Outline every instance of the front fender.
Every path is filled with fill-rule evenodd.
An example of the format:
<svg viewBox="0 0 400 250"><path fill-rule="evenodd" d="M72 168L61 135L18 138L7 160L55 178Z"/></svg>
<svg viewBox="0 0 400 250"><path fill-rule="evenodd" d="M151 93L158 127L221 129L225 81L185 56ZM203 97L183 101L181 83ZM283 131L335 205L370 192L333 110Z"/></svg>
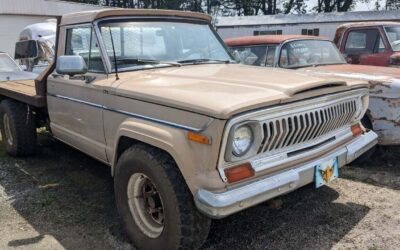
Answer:
<svg viewBox="0 0 400 250"><path fill-rule="evenodd" d="M112 169L113 173L118 160L118 146L121 138L128 138L138 142L144 143L160 149L168 153L175 161L189 188L193 193L200 187L207 187L211 189L220 189L225 186L216 168L220 145L219 144L221 133L223 126L222 122L215 120L201 133L213 138L213 145L205 145L187 140L187 131L181 129L149 122L139 121L133 118L126 118L120 125L117 130L116 138L112 152Z"/></svg>
<svg viewBox="0 0 400 250"><path fill-rule="evenodd" d="M400 79L391 79L393 80L382 82L384 81L370 81L370 102L368 112L368 116L372 124L374 131L379 135L379 144L384 145L396 145L400 144Z"/></svg>
<svg viewBox="0 0 400 250"><path fill-rule="evenodd" d="M114 147L114 151L112 161L112 165L113 169L116 164L118 159L117 154L117 150L120 139L123 137L129 138L137 141L142 142L163 150L169 153L175 160L178 165L181 164L180 158L178 157L177 148L178 143L185 143L184 134L184 130L176 131L172 131L172 129L161 128L158 126L145 124L142 122L138 122L133 119L127 119L118 128Z"/></svg>

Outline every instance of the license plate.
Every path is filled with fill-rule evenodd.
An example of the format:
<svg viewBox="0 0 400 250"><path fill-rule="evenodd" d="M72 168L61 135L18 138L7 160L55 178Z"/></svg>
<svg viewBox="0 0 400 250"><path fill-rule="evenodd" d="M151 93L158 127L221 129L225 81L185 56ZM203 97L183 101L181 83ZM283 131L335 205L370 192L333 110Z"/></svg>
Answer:
<svg viewBox="0 0 400 250"><path fill-rule="evenodd" d="M335 158L327 160L321 163L315 167L315 184L316 188L318 188L338 178L339 174L338 165L338 160L336 156Z"/></svg>

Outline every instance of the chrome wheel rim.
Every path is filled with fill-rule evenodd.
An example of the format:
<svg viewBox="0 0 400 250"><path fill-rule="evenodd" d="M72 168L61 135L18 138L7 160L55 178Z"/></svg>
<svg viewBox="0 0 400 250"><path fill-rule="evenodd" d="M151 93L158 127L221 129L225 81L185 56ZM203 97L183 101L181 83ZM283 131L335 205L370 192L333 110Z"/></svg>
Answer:
<svg viewBox="0 0 400 250"><path fill-rule="evenodd" d="M127 190L128 202L131 214L136 224L144 234L151 238L156 238L160 236L164 228L164 209L162 200L157 189L155 185L150 178L143 174L136 173L132 175L129 180Z"/></svg>
<svg viewBox="0 0 400 250"><path fill-rule="evenodd" d="M10 121L10 119L7 113L6 112L3 116L3 124L6 138L3 139L6 139L8 144L11 145L13 145L13 138L11 130Z"/></svg>

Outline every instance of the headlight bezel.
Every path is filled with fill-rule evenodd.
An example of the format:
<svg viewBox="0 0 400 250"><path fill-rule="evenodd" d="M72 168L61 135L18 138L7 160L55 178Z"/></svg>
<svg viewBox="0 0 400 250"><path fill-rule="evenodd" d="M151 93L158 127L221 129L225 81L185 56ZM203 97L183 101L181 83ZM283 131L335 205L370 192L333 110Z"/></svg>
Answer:
<svg viewBox="0 0 400 250"><path fill-rule="evenodd" d="M239 126L232 132L233 134L233 135L231 143L232 150L232 154L237 157L241 157L247 153L250 149L254 141L254 133L251 127L246 124ZM248 140L248 144L245 149L241 150L241 152L237 152L237 148L240 146L236 146L235 148L235 139L237 136L236 134L240 132L239 130L247 130L248 134L250 137L247 139L244 140Z"/></svg>
<svg viewBox="0 0 400 250"><path fill-rule="evenodd" d="M231 162L245 159L250 157L256 154L259 147L260 147L262 135L261 126L259 122L260 121L243 121L232 126L230 130L227 142L225 153L225 158L226 160ZM249 147L243 154L239 155L235 155L233 152L233 141L235 134L235 133L239 128L243 127L245 126L249 127L252 133L252 139L251 144Z"/></svg>

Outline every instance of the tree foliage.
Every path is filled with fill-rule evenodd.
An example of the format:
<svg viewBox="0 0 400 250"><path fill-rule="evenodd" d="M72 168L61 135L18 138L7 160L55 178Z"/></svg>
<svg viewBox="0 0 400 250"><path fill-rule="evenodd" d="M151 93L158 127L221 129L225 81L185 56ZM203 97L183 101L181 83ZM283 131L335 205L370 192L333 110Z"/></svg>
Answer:
<svg viewBox="0 0 400 250"><path fill-rule="evenodd" d="M400 0L387 0L386 3L385 8L388 10L395 10L400 9Z"/></svg>
<svg viewBox="0 0 400 250"><path fill-rule="evenodd" d="M364 3L374 0L286 0L68 0L76 2L95 4L126 8L148 8L167 9L186 10L210 13L215 13L217 10L219 14L226 15L272 15L281 13L286 14L292 13L297 14L303 14L310 10L314 12L343 12L352 10L356 3ZM383 5L385 9L400 9L400 0L379 0L375 0L375 9L379 10ZM316 6L307 6L307 3L311 4ZM382 5L378 2L382 1Z"/></svg>

